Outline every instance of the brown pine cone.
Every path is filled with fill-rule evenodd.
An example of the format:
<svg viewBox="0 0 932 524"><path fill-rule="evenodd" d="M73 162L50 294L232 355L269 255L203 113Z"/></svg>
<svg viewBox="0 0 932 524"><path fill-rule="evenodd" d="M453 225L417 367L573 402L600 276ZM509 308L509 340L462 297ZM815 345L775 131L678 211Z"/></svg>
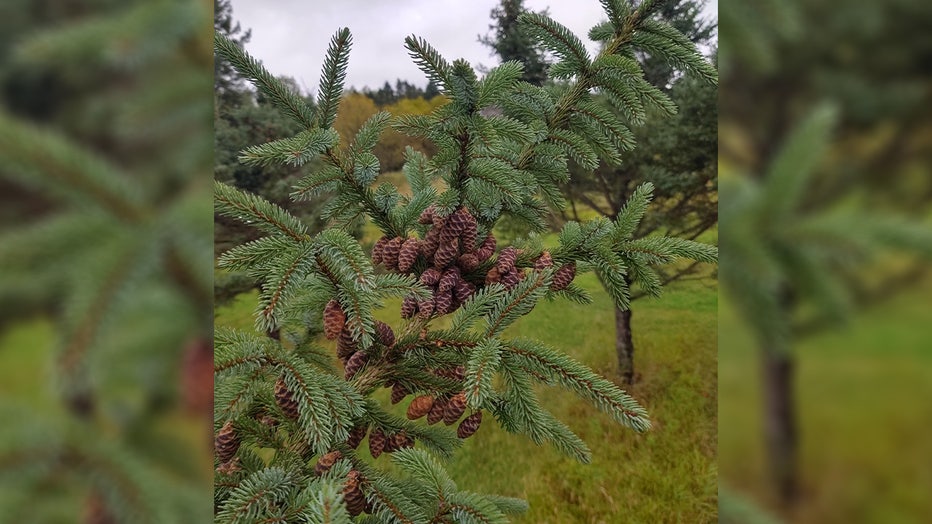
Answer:
<svg viewBox="0 0 932 524"><path fill-rule="evenodd" d="M452 397L448 402L445 407L443 415L443 420L446 425L451 425L457 421L463 414L466 408L466 401L465 392L461 391Z"/></svg>
<svg viewBox="0 0 932 524"><path fill-rule="evenodd" d="M504 275L514 268L517 257L517 249L510 246L502 250L497 259L496 266L500 273Z"/></svg>
<svg viewBox="0 0 932 524"><path fill-rule="evenodd" d="M233 421L231 420L226 422L215 436L215 450L220 463L222 464L230 462L236 454L240 446L240 439L233 426Z"/></svg>
<svg viewBox="0 0 932 524"><path fill-rule="evenodd" d="M342 453L338 450L334 450L321 456L318 460L315 466L314 471L316 475L320 476L330 470L335 463L343 457Z"/></svg>
<svg viewBox="0 0 932 524"><path fill-rule="evenodd" d="M449 291L454 289L461 276L459 267L453 266L444 271L442 276L438 283L438 291L442 292Z"/></svg>
<svg viewBox="0 0 932 524"><path fill-rule="evenodd" d="M548 251L543 251L536 261L535 260L534 268L539 271L550 267L553 265L552 257Z"/></svg>
<svg viewBox="0 0 932 524"><path fill-rule="evenodd" d="M323 325L326 338L330 340L336 339L340 334L345 324L346 316L337 300L331 299L326 305L323 311Z"/></svg>
<svg viewBox="0 0 932 524"><path fill-rule="evenodd" d="M378 458L384 450L386 441L385 435L381 428L377 427L369 433L369 449L373 458Z"/></svg>
<svg viewBox="0 0 932 524"><path fill-rule="evenodd" d="M364 425L354 427L349 433L348 440L347 438L346 445L352 449L356 449L365 437L368 430L368 426Z"/></svg>
<svg viewBox="0 0 932 524"><path fill-rule="evenodd" d="M436 228L428 230L419 246L420 253L424 258L428 260L432 259L439 246L440 230Z"/></svg>
<svg viewBox="0 0 932 524"><path fill-rule="evenodd" d="M343 497L348 513L353 517L360 515L367 508L367 501L360 487L361 479L359 472L356 470L351 470L349 473L342 489Z"/></svg>
<svg viewBox="0 0 932 524"><path fill-rule="evenodd" d="M508 272L501 275L501 283L508 289L513 289L520 281L522 279L523 271L517 268L513 267L511 271Z"/></svg>
<svg viewBox="0 0 932 524"><path fill-rule="evenodd" d="M444 419L444 411L447 401L447 400L440 398L435 399L431 408L427 415L427 424L432 425Z"/></svg>
<svg viewBox="0 0 932 524"><path fill-rule="evenodd" d="M407 238L400 248L398 258L398 270L405 273L409 271L415 262L417 258L419 250L419 241L413 238Z"/></svg>
<svg viewBox="0 0 932 524"><path fill-rule="evenodd" d="M471 283L464 280L459 280L454 290L454 295L457 301L463 303L467 301L475 291L475 286Z"/></svg>
<svg viewBox="0 0 932 524"><path fill-rule="evenodd" d="M435 308L435 303L433 298L427 299L418 303L418 312L419 318L424 319L429 319L434 312Z"/></svg>
<svg viewBox="0 0 932 524"><path fill-rule="evenodd" d="M382 262L386 268L392 270L397 269L398 265L398 259L403 239L400 237L395 237L386 243L382 253Z"/></svg>
<svg viewBox="0 0 932 524"><path fill-rule="evenodd" d="M454 310L452 291L446 290L447 291L438 292L434 299L434 312L437 316L448 314Z"/></svg>
<svg viewBox="0 0 932 524"><path fill-rule="evenodd" d="M364 367L368 359L368 355L361 351L357 351L351 355L347 361L344 368L345 375L345 379L349 380Z"/></svg>
<svg viewBox="0 0 932 524"><path fill-rule="evenodd" d="M496 246L496 240L492 233L489 233L476 253L480 261L483 262L491 257L494 253Z"/></svg>
<svg viewBox="0 0 932 524"><path fill-rule="evenodd" d="M430 267L421 274L420 278L420 282L426 286L432 286L437 285L441 277L442 273L438 268Z"/></svg>
<svg viewBox="0 0 932 524"><path fill-rule="evenodd" d="M406 415L408 419L415 420L429 413L434 403L434 399L429 395L423 395L417 397L409 404Z"/></svg>
<svg viewBox="0 0 932 524"><path fill-rule="evenodd" d="M488 272L486 276L485 283L487 285L494 283L500 282L501 278L501 275L497 267L492 267Z"/></svg>
<svg viewBox="0 0 932 524"><path fill-rule="evenodd" d="M439 268L445 268L458 258L459 254L459 242L458 238L454 238L447 242L442 242L438 248L434 256L434 265Z"/></svg>
<svg viewBox="0 0 932 524"><path fill-rule="evenodd" d="M458 382L462 382L465 377L465 366L459 365L452 370L452 379Z"/></svg>
<svg viewBox="0 0 932 524"><path fill-rule="evenodd" d="M350 357L357 349L357 344L352 335L351 331L344 324L344 327L340 333L336 348L337 357L343 360Z"/></svg>
<svg viewBox="0 0 932 524"><path fill-rule="evenodd" d="M431 224L435 208L433 204L425 208L422 212L417 221L421 224Z"/></svg>
<svg viewBox="0 0 932 524"><path fill-rule="evenodd" d="M407 396L409 392L406 388L399 383L392 384L391 397L391 404L397 404Z"/></svg>
<svg viewBox="0 0 932 524"><path fill-rule="evenodd" d="M555 270L550 288L555 291L566 289L569 284L573 281L576 271L575 263L571 262Z"/></svg>
<svg viewBox="0 0 932 524"><path fill-rule="evenodd" d="M436 209L435 209L432 215L432 224L434 229L438 230L438 234L442 232L441 230L444 229L448 220L447 217L441 216L438 213Z"/></svg>
<svg viewBox="0 0 932 524"><path fill-rule="evenodd" d="M275 385L274 392L276 403L287 417L293 419L297 419L299 415L298 404L289 390L283 378L280 376Z"/></svg>
<svg viewBox="0 0 932 524"><path fill-rule="evenodd" d="M384 322L376 319L375 324L376 339L383 345L389 348L393 347L395 343L395 336L390 326Z"/></svg>
<svg viewBox="0 0 932 524"><path fill-rule="evenodd" d="M406 296L403 300L401 308L401 316L405 319L409 319L413 317L417 311L418 307L418 304L415 298L411 296Z"/></svg>
<svg viewBox="0 0 932 524"><path fill-rule="evenodd" d="M476 247L477 235L477 223L474 217L466 211L467 224L461 235L461 245L465 251L471 251Z"/></svg>
<svg viewBox="0 0 932 524"><path fill-rule="evenodd" d="M463 271L467 272L471 272L478 268L479 264L478 256L474 253L464 253L458 260L457 264Z"/></svg>
<svg viewBox="0 0 932 524"><path fill-rule="evenodd" d="M482 417L482 411L477 411L464 419L459 425L457 431L457 436L461 439L467 438L473 435L478 429L481 423Z"/></svg>
<svg viewBox="0 0 932 524"><path fill-rule="evenodd" d="M461 207L449 216L444 229L441 235L441 244L448 241L463 234L470 223L471 216L465 207Z"/></svg>
<svg viewBox="0 0 932 524"><path fill-rule="evenodd" d="M396 444L395 437L396 434L387 434L385 437L385 443L383 453L392 453L398 449Z"/></svg>
<svg viewBox="0 0 932 524"><path fill-rule="evenodd" d="M406 433L407 432L403 430L393 436L393 450L403 449L409 447L413 447L414 441L412 437Z"/></svg>
<svg viewBox="0 0 932 524"><path fill-rule="evenodd" d="M372 249L372 261L375 266L382 263L383 254L385 245L389 240L387 236L383 236L375 243Z"/></svg>

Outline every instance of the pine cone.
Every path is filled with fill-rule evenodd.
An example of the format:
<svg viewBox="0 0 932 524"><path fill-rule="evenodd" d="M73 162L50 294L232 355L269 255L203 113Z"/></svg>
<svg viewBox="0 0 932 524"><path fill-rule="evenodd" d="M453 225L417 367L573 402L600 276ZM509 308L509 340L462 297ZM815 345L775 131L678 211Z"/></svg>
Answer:
<svg viewBox="0 0 932 524"><path fill-rule="evenodd" d="M479 264L478 256L474 253L464 253L458 260L458 266L464 271L468 273L473 271L478 268Z"/></svg>
<svg viewBox="0 0 932 524"><path fill-rule="evenodd" d="M508 289L513 289L521 280L523 275L523 271L517 268L513 267L511 271L508 272L501 275L501 283Z"/></svg>
<svg viewBox="0 0 932 524"><path fill-rule="evenodd" d="M233 426L233 421L231 420L225 423L215 437L215 449L219 462L222 464L230 462L236 454L240 446L240 439Z"/></svg>
<svg viewBox="0 0 932 524"><path fill-rule="evenodd" d="M407 238L400 248L398 258L398 270L405 273L409 271L415 262L417 258L419 250L419 241L413 238Z"/></svg>
<svg viewBox="0 0 932 524"><path fill-rule="evenodd" d="M386 441L385 435L381 428L377 427L369 433L369 449L373 458L378 458L384 450Z"/></svg>
<svg viewBox="0 0 932 524"><path fill-rule="evenodd" d="M442 216L438 213L436 209L435 209L432 215L432 224L434 229L438 230L438 234L442 232L441 230L444 229L448 220L447 217Z"/></svg>
<svg viewBox="0 0 932 524"><path fill-rule="evenodd" d="M395 336L390 326L384 322L377 320L376 319L375 324L376 337L381 344L389 348L393 347L395 343Z"/></svg>
<svg viewBox="0 0 932 524"><path fill-rule="evenodd" d="M548 251L543 251L536 261L535 260L534 268L539 271L550 267L553 265L552 257Z"/></svg>
<svg viewBox="0 0 932 524"><path fill-rule="evenodd" d="M576 271L575 263L571 262L555 270L550 288L555 291L566 289L569 284L573 281Z"/></svg>
<svg viewBox="0 0 932 524"><path fill-rule="evenodd" d="M397 269L399 260L398 259L403 239L400 237L395 237L386 243L382 253L382 261L386 268L392 270Z"/></svg>
<svg viewBox="0 0 932 524"><path fill-rule="evenodd" d="M450 265L453 261L457 259L459 255L459 241L456 237L447 242L441 242L434 256L434 265L439 268L444 268Z"/></svg>
<svg viewBox="0 0 932 524"><path fill-rule="evenodd" d="M427 415L427 424L432 425L440 421L444 418L444 411L447 401L447 400L440 398L435 399L431 408Z"/></svg>
<svg viewBox="0 0 932 524"><path fill-rule="evenodd" d="M418 307L418 304L415 298L411 296L406 296L403 300L401 308L401 315L403 319L409 319L413 317L417 311Z"/></svg>
<svg viewBox="0 0 932 524"><path fill-rule="evenodd" d="M475 286L471 283L464 280L459 280L454 290L454 295L457 301L461 303L466 302L471 296L475 291Z"/></svg>
<svg viewBox="0 0 932 524"><path fill-rule="evenodd" d="M433 407L434 399L429 395L423 395L417 397L409 404L406 415L408 419L415 420L429 413Z"/></svg>
<svg viewBox="0 0 932 524"><path fill-rule="evenodd" d="M368 359L368 355L361 351L357 351L351 355L347 361L344 368L345 375L345 379L349 380L364 367Z"/></svg>
<svg viewBox="0 0 932 524"><path fill-rule="evenodd" d="M465 379L465 366L460 365L453 369L452 373L452 377L454 381L461 382Z"/></svg>
<svg viewBox="0 0 932 524"><path fill-rule="evenodd" d="M476 247L477 235L477 223L474 217L466 211L467 224L461 236L461 245L465 251L471 251Z"/></svg>
<svg viewBox="0 0 932 524"><path fill-rule="evenodd" d="M344 327L340 333L336 348L337 357L342 360L350 357L357 349L357 344L352 335L351 331L344 324Z"/></svg>
<svg viewBox="0 0 932 524"><path fill-rule="evenodd" d="M433 204L425 208L422 212L417 220L421 224L431 224L434 213L435 207Z"/></svg>
<svg viewBox="0 0 932 524"><path fill-rule="evenodd" d="M487 285L500 282L501 278L501 275L497 267L492 267L488 272L486 276L485 283Z"/></svg>
<svg viewBox="0 0 932 524"><path fill-rule="evenodd" d="M276 403L287 417L293 419L297 419L299 414L298 403L293 397L292 393L288 389L283 377L280 377L275 384L274 395Z"/></svg>
<svg viewBox="0 0 932 524"><path fill-rule="evenodd" d="M393 435L393 450L403 449L409 447L413 447L414 441L412 437L406 433L407 432L403 430Z"/></svg>
<svg viewBox="0 0 932 524"><path fill-rule="evenodd" d="M384 446L383 453L392 453L398 449L396 445L395 438L395 434L387 434L385 437L385 442Z"/></svg>
<svg viewBox="0 0 932 524"><path fill-rule="evenodd" d="M429 319L435 310L435 306L434 299L427 299L418 303L418 312L419 318L424 319Z"/></svg>
<svg viewBox="0 0 932 524"><path fill-rule="evenodd" d="M352 449L356 449L365 437L368 430L368 425L363 425L354 427L349 433L348 440L347 438L346 445Z"/></svg>
<svg viewBox="0 0 932 524"><path fill-rule="evenodd" d="M517 257L517 249L510 246L502 250L498 257L496 265L497 268L502 275L506 274L514 268Z"/></svg>
<svg viewBox="0 0 932 524"><path fill-rule="evenodd" d="M333 340L339 336L345 325L346 317L338 301L331 299L326 305L323 311L323 322L326 339Z"/></svg>
<svg viewBox="0 0 932 524"><path fill-rule="evenodd" d="M440 230L436 228L428 230L419 246L420 253L426 260L431 260L439 246L440 240Z"/></svg>
<svg viewBox="0 0 932 524"><path fill-rule="evenodd" d="M432 286L437 285L441 277L442 273L438 268L430 267L421 274L420 278L420 282L426 286Z"/></svg>
<svg viewBox="0 0 932 524"><path fill-rule="evenodd" d="M351 470L348 475L342 490L344 500L348 513L353 517L360 515L366 509L367 505L366 499L361 489L360 485L361 479L358 470Z"/></svg>
<svg viewBox="0 0 932 524"><path fill-rule="evenodd" d="M465 232L470 223L471 216L464 206L458 209L458 210L451 214L441 235L441 243L448 241L455 237L459 236Z"/></svg>
<svg viewBox="0 0 932 524"><path fill-rule="evenodd" d="M466 408L466 401L465 392L461 391L452 397L445 406L443 416L444 423L447 425L451 425L457 421L463 414Z"/></svg>
<svg viewBox="0 0 932 524"><path fill-rule="evenodd" d="M438 291L443 292L450 291L454 289L461 276L459 267L454 266L445 270L441 278L438 283Z"/></svg>
<svg viewBox="0 0 932 524"><path fill-rule="evenodd" d="M372 261L374 265L382 264L384 248L386 244L389 240L387 237L383 236L375 243L372 249Z"/></svg>
<svg viewBox="0 0 932 524"><path fill-rule="evenodd" d="M451 290L440 292L437 293L434 299L434 312L437 316L448 314L454 310L453 298Z"/></svg>
<svg viewBox="0 0 932 524"><path fill-rule="evenodd" d="M318 460L314 470L316 475L320 476L330 470L335 463L343 457L342 453L338 450L334 450L321 456Z"/></svg>
<svg viewBox="0 0 932 524"><path fill-rule="evenodd" d="M477 251L477 255L480 261L483 262L491 257L494 253L496 246L496 240L492 233L489 233L478 250Z"/></svg>
<svg viewBox="0 0 932 524"><path fill-rule="evenodd" d="M457 436L461 439L467 438L473 435L478 429L481 423L482 417L482 411L477 411L464 419L459 425L457 431Z"/></svg>
<svg viewBox="0 0 932 524"><path fill-rule="evenodd" d="M392 384L391 397L391 404L397 404L407 396L409 392L406 388L399 383Z"/></svg>

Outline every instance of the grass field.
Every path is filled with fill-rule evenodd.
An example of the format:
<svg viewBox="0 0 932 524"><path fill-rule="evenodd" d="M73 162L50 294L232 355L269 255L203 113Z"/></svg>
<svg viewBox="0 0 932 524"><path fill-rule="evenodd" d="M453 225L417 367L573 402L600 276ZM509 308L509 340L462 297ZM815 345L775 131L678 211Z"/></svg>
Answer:
<svg viewBox="0 0 932 524"><path fill-rule="evenodd" d="M460 488L525 498L530 504L530 511L517 522L538 523L703 523L716 521L716 401L717 287L712 280L683 282L669 288L662 299L635 302L633 322L637 369L644 377L629 391L649 410L655 429L641 436L623 428L579 398L560 389L541 388L542 403L580 435L593 451L593 463L581 465L548 447L539 447L523 436L507 434L489 417L475 436L467 440L448 467ZM614 319L610 300L591 273L576 279L595 296L592 306L580 306L565 302L542 303L529 315L510 328L506 335L538 338L564 350L606 376L614 376L616 368L614 352ZM216 312L216 324L251 329L256 294L244 294ZM398 327L397 303L376 315ZM376 463L384 466L390 459L382 457ZM386 389L379 394L388 406Z"/></svg>
<svg viewBox="0 0 932 524"><path fill-rule="evenodd" d="M800 421L803 497L797 510L782 515L786 520L801 523L928 523L932 517L932 442L929 432L932 426L932 355L928 348L932 333L928 315L932 284L929 278L908 293L854 319L848 329L824 334L804 341L795 348L798 359L797 391ZM719 461L722 480L738 493L746 494L766 507L773 505L764 477L758 358L749 334L741 328L734 312L724 304L720 312L719 383Z"/></svg>

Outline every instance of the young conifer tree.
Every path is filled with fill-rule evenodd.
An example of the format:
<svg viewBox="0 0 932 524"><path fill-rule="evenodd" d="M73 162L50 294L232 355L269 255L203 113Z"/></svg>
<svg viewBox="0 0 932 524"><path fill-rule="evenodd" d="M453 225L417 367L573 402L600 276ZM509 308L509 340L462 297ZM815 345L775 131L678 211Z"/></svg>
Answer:
<svg viewBox="0 0 932 524"><path fill-rule="evenodd" d="M324 212L333 226L312 237L300 220L261 198L217 182L214 208L262 229L268 236L227 251L220 260L221 267L248 272L262 283L256 326L269 337L227 329L217 331L215 366L216 487L215 504L218 522L296 521L349 522L356 516L366 522L503 522L526 506L522 500L460 491L434 456L448 457L490 417L508 432L525 434L538 444L548 442L575 459L588 463L591 454L581 439L542 406L533 388L535 383L564 386L603 410L621 424L640 432L650 429L646 411L629 395L572 358L540 341L505 337L503 331L545 298L589 302L586 292L572 282L578 271L596 271L617 303L627 304L626 259L676 256L709 248L676 238L629 240L648 203L650 187L643 187L614 222L604 218L567 225L549 252L534 240L518 246L498 246L492 228L506 214L543 229L547 205L563 201L557 185L568 178L568 158L593 168L599 158L633 146L630 130L590 100L592 90L602 90L630 112L641 112L645 104L671 105L669 98L646 82L633 53L646 49L710 80L716 74L685 38L670 27L650 20L653 4L603 0L610 21L595 26L589 36L605 44L597 57L591 58L579 38L553 20L535 13L522 16L522 24L559 58L550 75L569 80L564 90L553 91L520 82L522 66L506 61L480 79L465 60L449 62L424 40L411 35L404 43L411 57L450 101L430 115L392 118L384 112L372 116L349 144L341 145L333 128L352 42L348 29L340 29L332 39L321 78L317 107L313 110L234 43L217 34L216 50L304 130L295 136L247 148L240 157L244 163L302 165L319 155L325 164L296 185L293 196L298 201L326 191L334 195ZM376 184L381 166L371 151L388 125L405 133L428 138L438 147L432 158L408 148L403 170L413 194L403 196L391 183ZM368 255L344 227L364 216L384 233ZM327 338L335 341L342 370L337 370L331 355L298 328L321 317ZM373 316L387 297L401 297L401 327L397 332ZM372 398L378 388L390 388L394 404L411 395L405 419ZM389 452L398 468L384 470L356 450L367 436L372 458Z"/></svg>

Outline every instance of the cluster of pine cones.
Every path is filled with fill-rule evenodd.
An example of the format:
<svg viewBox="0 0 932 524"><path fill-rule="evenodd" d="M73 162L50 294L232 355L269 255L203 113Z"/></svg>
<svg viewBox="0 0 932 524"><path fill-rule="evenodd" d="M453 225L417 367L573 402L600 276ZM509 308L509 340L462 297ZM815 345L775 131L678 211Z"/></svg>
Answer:
<svg viewBox="0 0 932 524"><path fill-rule="evenodd" d="M346 324L346 316L339 303L335 300L331 299L326 305L323 312L323 325L326 338L332 340L337 339L337 355L344 366L345 379L350 380L368 361L368 354L360 349L349 328ZM375 320L375 340L386 349L391 349L395 343L395 336L390 326L383 322Z"/></svg>

